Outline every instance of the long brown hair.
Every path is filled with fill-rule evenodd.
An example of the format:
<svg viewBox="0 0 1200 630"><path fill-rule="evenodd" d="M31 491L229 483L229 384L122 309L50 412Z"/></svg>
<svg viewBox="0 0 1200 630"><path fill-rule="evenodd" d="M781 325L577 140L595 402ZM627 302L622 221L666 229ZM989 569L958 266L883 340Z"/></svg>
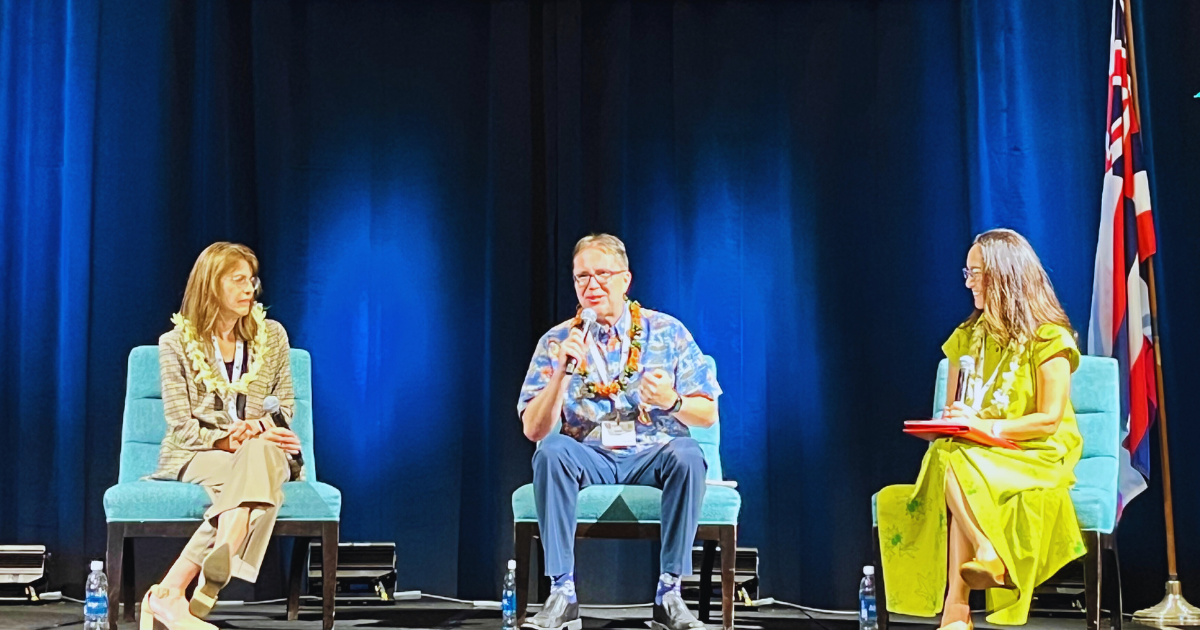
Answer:
<svg viewBox="0 0 1200 630"><path fill-rule="evenodd" d="M211 339L214 334L221 307L222 293L221 281L237 263L244 260L248 263L252 275L258 276L258 259L248 246L227 242L216 242L204 249L197 259L189 275L180 311L193 325L201 342L210 356L212 355ZM257 333L257 324L251 315L247 314L235 323L234 332L242 340L251 341Z"/></svg>
<svg viewBox="0 0 1200 630"><path fill-rule="evenodd" d="M975 310L962 326L969 327L982 318L985 332L1006 346L1019 337L1032 341L1041 339L1036 332L1042 324L1056 324L1074 332L1040 260L1026 239L1015 231L1003 228L990 230L977 236L973 243L980 246L983 262L981 277L983 284L984 310Z"/></svg>

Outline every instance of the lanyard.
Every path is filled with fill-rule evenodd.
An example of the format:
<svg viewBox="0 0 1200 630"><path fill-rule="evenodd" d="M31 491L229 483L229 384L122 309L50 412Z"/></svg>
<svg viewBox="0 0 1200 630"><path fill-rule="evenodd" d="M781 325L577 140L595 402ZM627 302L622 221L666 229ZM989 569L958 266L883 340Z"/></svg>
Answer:
<svg viewBox="0 0 1200 630"><path fill-rule="evenodd" d="M244 346L243 341L239 340L236 343L233 360L233 365L232 376L225 371L225 365L218 340L214 335L213 344L215 357L218 369L222 376L226 378L229 383L236 382L242 376L243 364Z"/></svg>
<svg viewBox="0 0 1200 630"><path fill-rule="evenodd" d="M602 385L606 385L617 377L627 362L631 347L632 335L628 334L621 338L621 352L616 374L610 379L606 358L607 354L600 346L594 334L588 334L587 340L589 355L589 363L595 370L597 378ZM627 324L631 316L627 307L621 318L613 328L613 334L617 334L617 330L623 322Z"/></svg>
<svg viewBox="0 0 1200 630"><path fill-rule="evenodd" d="M980 375L973 380L975 387L971 397L974 404L980 411L983 407L983 396L994 384L1003 366L1003 356L1000 356L992 373L990 378L984 383ZM981 354L978 365L980 374L983 373L986 360L987 338L986 333L982 339L981 350ZM1003 348L1000 353L1003 354Z"/></svg>

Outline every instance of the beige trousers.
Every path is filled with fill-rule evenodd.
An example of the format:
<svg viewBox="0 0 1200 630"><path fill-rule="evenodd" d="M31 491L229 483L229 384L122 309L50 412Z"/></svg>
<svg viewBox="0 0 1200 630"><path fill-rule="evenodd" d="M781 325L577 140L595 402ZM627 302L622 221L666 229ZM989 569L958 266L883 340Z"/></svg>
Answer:
<svg viewBox="0 0 1200 630"><path fill-rule="evenodd" d="M183 556L200 566L213 548L216 535L217 517L228 510L241 507L250 507L249 532L240 548L233 550L232 575L249 582L255 581L275 523L279 507L283 501L282 485L291 476L286 455L283 450L263 438L254 438L247 441L234 453L214 450L198 452L182 472L180 481L202 485L214 503L204 513L204 521L185 547Z"/></svg>

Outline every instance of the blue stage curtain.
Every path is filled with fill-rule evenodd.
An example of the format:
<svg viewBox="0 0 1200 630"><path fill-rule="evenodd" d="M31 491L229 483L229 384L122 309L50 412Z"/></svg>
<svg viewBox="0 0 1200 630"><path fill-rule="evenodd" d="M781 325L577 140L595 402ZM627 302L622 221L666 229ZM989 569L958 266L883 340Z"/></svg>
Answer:
<svg viewBox="0 0 1200 630"><path fill-rule="evenodd" d="M94 276L92 262L92 205L98 48L98 7L92 2L29 3L15 0L0 1L0 236L0 438L5 446L0 462L0 543L40 543L81 570L86 528L103 521L100 502L88 499L97 469L107 471L112 452L96 444L108 427L89 423L89 350L94 332L89 317ZM108 363L103 369L122 373L121 363Z"/></svg>
<svg viewBox="0 0 1200 630"><path fill-rule="evenodd" d="M959 272L973 234L1002 224L1023 231L1038 250L1077 329L1085 333L1099 211L1110 7L1104 2L552 2L134 2L0 0L0 193L0 302L2 434L12 453L0 466L0 542L45 542L62 558L61 582L78 589L84 559L105 548L101 494L116 479L127 351L167 331L195 255L215 239L246 242L259 253L269 310L314 357L318 475L344 491L343 539L398 541L401 589L494 598L511 544L509 493L530 478L531 445L520 435L515 398L537 337L573 311L569 253L576 239L591 231L615 231L629 244L636 300L680 317L721 368L724 467L744 495L740 543L761 550L764 594L819 606L850 607L861 565L869 559L869 497L883 485L913 480L925 445L899 433L899 421L928 414L939 345L971 308ZM1178 2L1136 3L1148 144L1160 233L1169 396L1183 412L1200 338L1187 323L1194 305L1196 156L1187 139L1197 137L1197 8ZM652 543L581 545L580 583L587 602L648 600L656 570ZM1128 603L1149 604L1160 595L1161 517L1154 493L1133 503L1122 530ZM1179 485L1176 524L1185 532L1200 526L1196 500ZM1183 417L1171 429L1181 449L1200 433ZM1197 478L1200 463L1181 458L1178 478ZM1200 552L1190 537L1180 537L1181 558Z"/></svg>

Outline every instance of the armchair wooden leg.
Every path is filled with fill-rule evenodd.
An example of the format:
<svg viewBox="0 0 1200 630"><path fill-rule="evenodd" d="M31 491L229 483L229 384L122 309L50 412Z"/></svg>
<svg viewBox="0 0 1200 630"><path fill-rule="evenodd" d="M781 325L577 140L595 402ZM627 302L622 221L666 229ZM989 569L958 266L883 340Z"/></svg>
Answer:
<svg viewBox="0 0 1200 630"><path fill-rule="evenodd" d="M334 624L337 566L338 561L339 523L335 521L322 524L322 626L323 630L332 630Z"/></svg>
<svg viewBox="0 0 1200 630"><path fill-rule="evenodd" d="M544 603L549 596L551 588L551 578L546 575L545 560L545 554L540 535L535 531L533 537L536 542L535 548L538 560L537 569L537 580L538 594L537 601ZM530 524L531 529L534 524Z"/></svg>
<svg viewBox="0 0 1200 630"><path fill-rule="evenodd" d="M532 523L514 523L514 558L516 562L515 578L516 582L516 615L518 625L524 623L529 599L529 580L531 547L533 539L532 532Z"/></svg>
<svg viewBox="0 0 1200 630"><path fill-rule="evenodd" d="M108 523L106 562L107 573L110 581L110 601L114 603L109 608L108 614L109 630L117 630L120 613L120 604L122 591L124 560L123 556L124 548L124 535L125 529L123 523ZM132 614L131 608L126 614Z"/></svg>
<svg viewBox="0 0 1200 630"><path fill-rule="evenodd" d="M886 592L883 579L882 557L877 526L872 529L872 546L876 571L875 576L877 615L878 628L881 630L887 630L889 621L886 598Z"/></svg>
<svg viewBox="0 0 1200 630"><path fill-rule="evenodd" d="M734 600L736 585L735 580L736 526L721 526L719 536L719 541L721 553L722 611L722 630L734 630Z"/></svg>
<svg viewBox="0 0 1200 630"><path fill-rule="evenodd" d="M287 604L287 621L294 621L298 619L301 585L305 571L311 539L307 537L294 537L289 582L289 588Z"/></svg>
<svg viewBox="0 0 1200 630"><path fill-rule="evenodd" d="M1100 625L1101 607L1102 577L1101 545L1099 534L1094 531L1083 531L1087 549L1084 561L1084 574L1087 630L1098 630Z"/></svg>
<svg viewBox="0 0 1200 630"><path fill-rule="evenodd" d="M710 617L712 580L712 574L716 553L717 541L706 539L703 543L703 553L699 585L698 606L699 620L705 623L709 623Z"/></svg>
<svg viewBox="0 0 1200 630"><path fill-rule="evenodd" d="M1123 599L1119 560L1116 537L1115 533L1101 535L1101 546L1108 554L1112 561L1110 567L1112 580L1108 580L1115 588L1115 607L1110 603L1111 630L1121 630L1123 618Z"/></svg>
<svg viewBox="0 0 1200 630"><path fill-rule="evenodd" d="M135 537L123 536L123 564L122 568L123 584L123 594L119 599L116 595L111 596L111 602L118 602L123 600L124 606L123 619L130 622L135 621L135 605L138 600L136 591L135 558Z"/></svg>

